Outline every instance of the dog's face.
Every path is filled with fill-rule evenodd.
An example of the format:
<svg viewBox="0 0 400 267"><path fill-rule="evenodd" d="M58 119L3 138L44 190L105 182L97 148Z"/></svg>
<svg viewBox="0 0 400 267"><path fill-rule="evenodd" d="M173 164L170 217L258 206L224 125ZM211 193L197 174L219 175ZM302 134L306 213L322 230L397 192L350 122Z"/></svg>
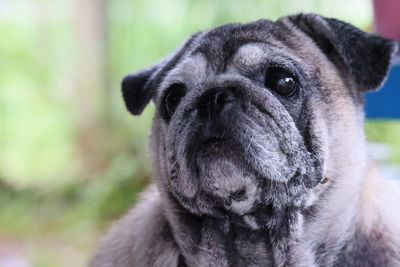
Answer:
<svg viewBox="0 0 400 267"><path fill-rule="evenodd" d="M199 33L193 36L172 56L151 68L125 78L123 84L124 99L129 110L134 114L139 114L150 100L154 100L156 108L152 137L154 160L161 188L165 188L169 196L194 213L220 217L226 212L251 220L250 214L279 212L289 208L300 208L309 204L312 195L326 176L334 176L339 149L350 149L344 159L352 161L358 143L362 143L362 92L379 87L385 77L394 48L393 43L380 37L364 33L346 23L313 15L300 15L282 18L276 22L262 20L247 24L232 24ZM347 147L351 141L355 148Z"/></svg>

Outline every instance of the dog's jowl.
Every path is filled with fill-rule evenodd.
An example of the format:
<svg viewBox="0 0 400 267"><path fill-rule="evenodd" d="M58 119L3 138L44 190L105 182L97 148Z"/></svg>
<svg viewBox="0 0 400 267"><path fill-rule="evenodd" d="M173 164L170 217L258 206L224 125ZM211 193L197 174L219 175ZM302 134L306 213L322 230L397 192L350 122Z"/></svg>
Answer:
<svg viewBox="0 0 400 267"><path fill-rule="evenodd" d="M368 158L363 130L363 93L377 89L385 79L395 47L394 42L361 31L347 23L310 14L282 17L276 22L261 20L246 24L231 24L197 33L172 55L146 70L127 76L122 83L123 96L128 110L135 115L140 114L148 103L154 101L156 108L151 137L151 147L155 182L144 193L134 209L114 225L105 237L91 263L93 267L197 266L400 266L400 221L399 196L378 174Z"/></svg>

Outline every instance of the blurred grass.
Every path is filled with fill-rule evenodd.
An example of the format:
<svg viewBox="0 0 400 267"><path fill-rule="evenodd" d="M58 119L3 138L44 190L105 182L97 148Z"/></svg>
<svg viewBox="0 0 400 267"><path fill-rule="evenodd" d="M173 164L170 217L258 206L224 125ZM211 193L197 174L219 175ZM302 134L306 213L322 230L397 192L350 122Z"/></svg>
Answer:
<svg viewBox="0 0 400 267"><path fill-rule="evenodd" d="M86 71L77 64L77 59L83 56L76 38L72 5L80 2L63 0L45 1L12 0L0 2L0 30L2 39L0 46L0 240L12 240L19 244L22 254L29 258L33 266L84 266L99 237L108 224L132 206L143 187L148 184L151 176L149 151L147 147L149 130L154 107L150 105L140 117L133 117L126 111L120 95L119 82L124 75L148 66L174 50L193 32L230 22L244 22L261 18L275 19L283 15L300 12L314 12L343 19L363 28L371 28L371 4L368 0L340 1L300 0L258 0L254 1L226 0L217 1L209 0L119 0L105 1L105 17L103 22L106 34L104 50L108 82L104 88L98 88L98 95L102 94L99 127L91 129L93 135L94 153L87 155L83 154L79 141L80 113L80 92L85 92L89 88L75 88L74 78L75 72ZM394 161L400 164L400 124L395 122L367 122L366 129L369 140L390 143L395 153ZM92 161L96 162L96 169L86 166Z"/></svg>
<svg viewBox="0 0 400 267"><path fill-rule="evenodd" d="M392 155L391 162L395 164L400 164L400 121L366 121L365 127L367 138L369 142L383 143L388 145L390 149Z"/></svg>

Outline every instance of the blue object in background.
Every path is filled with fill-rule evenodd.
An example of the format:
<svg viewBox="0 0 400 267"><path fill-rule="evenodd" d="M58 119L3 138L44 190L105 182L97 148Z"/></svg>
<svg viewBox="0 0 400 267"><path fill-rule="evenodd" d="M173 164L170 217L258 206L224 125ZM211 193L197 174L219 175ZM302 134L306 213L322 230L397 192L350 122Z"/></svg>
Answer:
<svg viewBox="0 0 400 267"><path fill-rule="evenodd" d="M400 58L397 58L391 68L388 78L383 86L379 91L375 92L368 93L366 96L366 101L365 105L366 109L366 115L368 119L400 119Z"/></svg>

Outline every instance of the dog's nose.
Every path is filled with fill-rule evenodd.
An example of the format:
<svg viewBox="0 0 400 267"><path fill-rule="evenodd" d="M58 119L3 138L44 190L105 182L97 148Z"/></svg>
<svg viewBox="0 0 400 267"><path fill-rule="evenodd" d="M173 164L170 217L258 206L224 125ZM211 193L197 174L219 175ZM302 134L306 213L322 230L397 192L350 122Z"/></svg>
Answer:
<svg viewBox="0 0 400 267"><path fill-rule="evenodd" d="M205 118L211 118L219 115L224 110L234 102L236 101L236 99L232 92L232 88L212 88L214 89L207 90L200 98L198 102L198 113L200 117Z"/></svg>

